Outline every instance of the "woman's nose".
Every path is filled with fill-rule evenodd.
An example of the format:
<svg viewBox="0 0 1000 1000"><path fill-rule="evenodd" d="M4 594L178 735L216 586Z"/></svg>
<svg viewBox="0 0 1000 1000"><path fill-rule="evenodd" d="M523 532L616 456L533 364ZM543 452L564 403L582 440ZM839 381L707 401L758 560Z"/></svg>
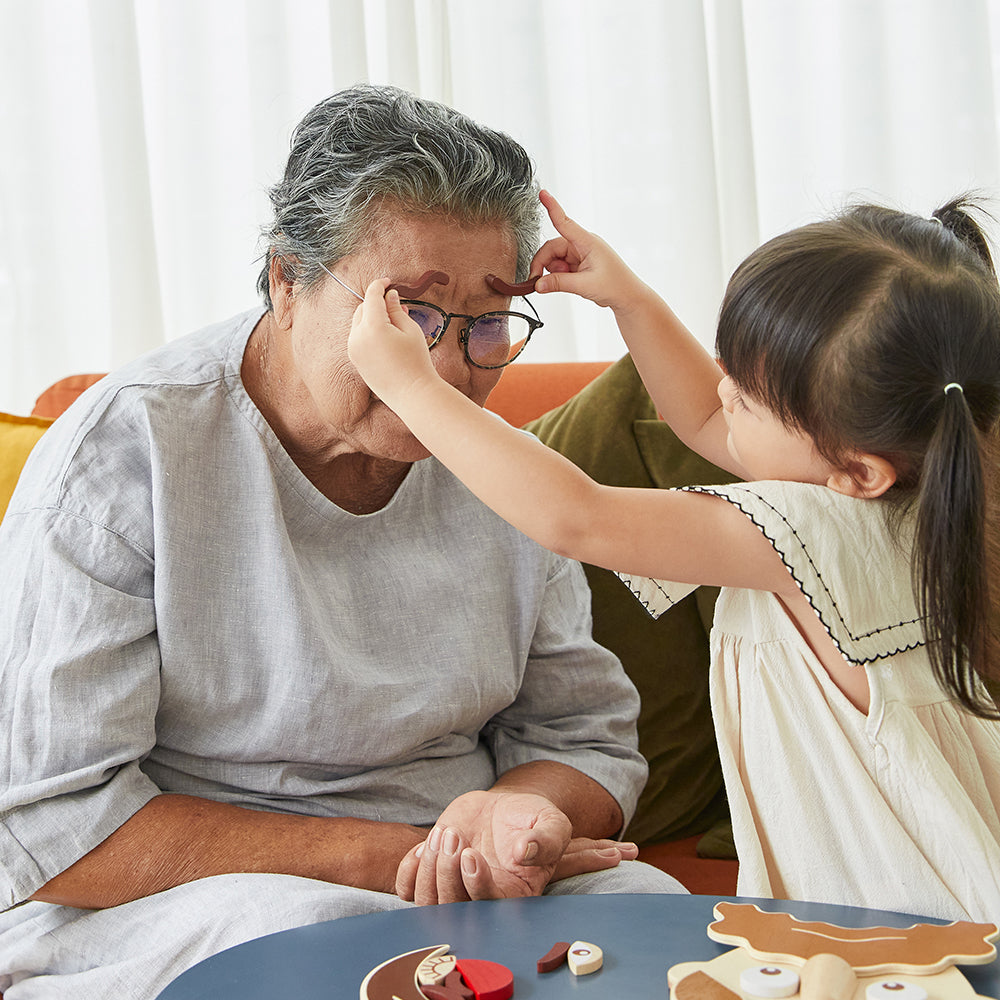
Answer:
<svg viewBox="0 0 1000 1000"><path fill-rule="evenodd" d="M460 317L452 317L449 322L440 339L431 351L431 358L440 377L454 386L466 385L471 379L471 366L467 359L460 339L464 329L465 320Z"/></svg>

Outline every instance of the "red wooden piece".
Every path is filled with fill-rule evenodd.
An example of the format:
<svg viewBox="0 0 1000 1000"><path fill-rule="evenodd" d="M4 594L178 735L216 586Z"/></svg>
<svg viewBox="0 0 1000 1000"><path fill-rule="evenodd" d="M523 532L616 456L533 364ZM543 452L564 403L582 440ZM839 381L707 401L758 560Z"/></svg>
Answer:
<svg viewBox="0 0 1000 1000"><path fill-rule="evenodd" d="M457 967L465 981L473 990L477 1000L508 1000L513 994L513 974L504 966L488 960L458 958Z"/></svg>

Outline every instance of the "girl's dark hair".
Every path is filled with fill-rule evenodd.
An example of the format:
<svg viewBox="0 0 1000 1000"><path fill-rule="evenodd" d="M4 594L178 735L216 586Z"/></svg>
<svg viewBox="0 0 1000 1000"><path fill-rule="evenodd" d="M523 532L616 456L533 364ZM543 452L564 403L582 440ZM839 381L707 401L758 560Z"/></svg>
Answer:
<svg viewBox="0 0 1000 1000"><path fill-rule="evenodd" d="M871 453L892 461L899 478L885 495L899 512L915 508L914 584L935 676L945 689L978 716L1000 718L995 705L984 697L975 679L991 677L991 595L988 583L987 528L995 495L987 486L988 463L984 456L996 433L1000 406L1000 293L986 238L971 213L976 203L963 196L936 211L931 220L872 205L855 206L834 219L805 226L768 241L741 264L730 281L720 312L716 347L722 364L741 390L773 411L787 426L811 435L821 456L849 473L853 452Z"/></svg>

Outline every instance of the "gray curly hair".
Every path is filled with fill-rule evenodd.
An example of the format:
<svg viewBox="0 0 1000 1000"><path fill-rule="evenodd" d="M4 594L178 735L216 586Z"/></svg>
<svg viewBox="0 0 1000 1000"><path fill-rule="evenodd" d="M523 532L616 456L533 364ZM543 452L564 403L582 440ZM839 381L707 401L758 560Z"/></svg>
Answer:
<svg viewBox="0 0 1000 1000"><path fill-rule="evenodd" d="M388 202L407 212L440 214L474 224L509 223L518 246L516 281L527 277L531 259L540 239L538 189L527 152L508 135L486 128L453 109L393 87L362 85L338 92L312 108L294 130L284 176L269 192L274 212L273 222L261 232L266 251L257 287L270 310L269 274L272 262L279 258L285 279L309 288L326 277L321 265L329 265L351 254L362 244L382 206Z"/></svg>

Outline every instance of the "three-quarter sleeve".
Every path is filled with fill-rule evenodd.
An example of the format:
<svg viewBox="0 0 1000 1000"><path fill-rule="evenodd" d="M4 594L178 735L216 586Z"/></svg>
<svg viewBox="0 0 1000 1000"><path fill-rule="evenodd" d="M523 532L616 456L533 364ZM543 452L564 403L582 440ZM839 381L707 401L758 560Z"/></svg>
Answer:
<svg viewBox="0 0 1000 1000"><path fill-rule="evenodd" d="M0 908L23 900L104 840L159 791L138 765L155 742L154 727L159 688L159 667L153 606L151 557L117 534L83 517L48 506L10 512L0 531L0 575L5 581L5 598L0 607L0 761L3 776L0 800Z"/></svg>

